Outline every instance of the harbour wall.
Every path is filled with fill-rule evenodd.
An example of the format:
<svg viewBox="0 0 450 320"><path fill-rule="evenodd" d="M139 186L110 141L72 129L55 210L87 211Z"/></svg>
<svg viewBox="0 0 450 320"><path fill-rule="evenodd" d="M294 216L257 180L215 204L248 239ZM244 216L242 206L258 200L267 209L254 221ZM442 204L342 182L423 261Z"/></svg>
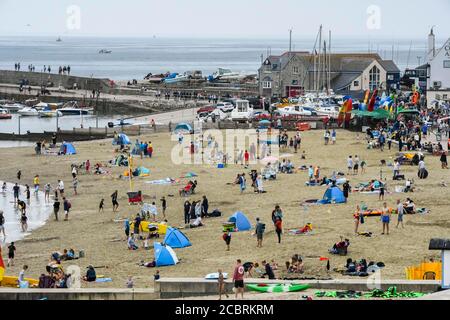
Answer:
<svg viewBox="0 0 450 320"><path fill-rule="evenodd" d="M51 73L35 72L0 70L0 83L9 84L14 84L19 85L23 80L27 80L31 86L38 86L45 85L49 82L52 82L54 87L58 87L61 86L65 88L73 88L75 83L79 89L86 90L99 90L102 92L110 92L111 87L109 79L103 79L83 77L68 75L63 75Z"/></svg>

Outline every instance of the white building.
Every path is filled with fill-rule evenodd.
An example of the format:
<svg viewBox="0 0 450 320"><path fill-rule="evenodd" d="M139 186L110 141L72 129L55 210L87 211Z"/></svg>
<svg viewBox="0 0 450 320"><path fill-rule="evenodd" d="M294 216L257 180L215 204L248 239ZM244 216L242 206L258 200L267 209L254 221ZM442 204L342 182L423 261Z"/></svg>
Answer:
<svg viewBox="0 0 450 320"><path fill-rule="evenodd" d="M441 100L450 101L450 37L445 43L441 49L437 49L435 43L435 37L433 29L432 29L428 38L428 69L427 98L429 106L433 100Z"/></svg>

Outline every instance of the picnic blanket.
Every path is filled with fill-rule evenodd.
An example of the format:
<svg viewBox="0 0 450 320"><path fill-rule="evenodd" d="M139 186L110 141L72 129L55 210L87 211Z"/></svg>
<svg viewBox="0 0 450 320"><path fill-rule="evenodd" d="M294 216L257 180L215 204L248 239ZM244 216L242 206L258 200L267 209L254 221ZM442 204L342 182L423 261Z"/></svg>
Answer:
<svg viewBox="0 0 450 320"><path fill-rule="evenodd" d="M181 182L180 181L179 179L165 178L167 179L155 180L145 182L146 184L157 185L171 185L177 183Z"/></svg>

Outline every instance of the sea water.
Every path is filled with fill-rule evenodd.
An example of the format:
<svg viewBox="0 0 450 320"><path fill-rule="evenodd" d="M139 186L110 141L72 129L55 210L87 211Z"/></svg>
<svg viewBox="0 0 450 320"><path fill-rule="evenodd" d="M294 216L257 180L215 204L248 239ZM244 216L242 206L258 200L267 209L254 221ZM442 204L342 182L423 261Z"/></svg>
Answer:
<svg viewBox="0 0 450 320"><path fill-rule="evenodd" d="M201 70L205 76L211 74L220 67L228 68L234 71L256 74L261 64L261 56L266 57L268 53L278 56L289 49L288 39L248 39L168 38L108 38L86 37L65 37L61 43L52 37L0 37L0 69L14 70L14 63L21 62L21 69L26 71L29 64L35 65L37 71L42 71L44 66L51 66L53 72L57 72L59 66L71 65L71 74L89 77L102 77L117 80L143 79L148 73L164 73L168 71L182 73L189 70ZM397 40L385 39L333 38L331 52L379 53L383 59L393 59L401 70L419 65L418 56L424 64L427 50L427 38L414 40L408 39ZM295 51L313 51L315 38L306 39L294 39L293 46ZM112 54L98 54L101 49L111 50Z"/></svg>
<svg viewBox="0 0 450 320"><path fill-rule="evenodd" d="M35 193L33 188L31 186L31 196L30 201L26 200L25 187L21 185L20 190L19 198L26 202L27 206L26 210L26 214L28 218L28 229L26 233L22 232L20 220L21 214L20 210L14 201L13 184L7 182L7 189L4 193L1 188L0 190L0 210L4 211L6 239L1 232L0 237L0 243L3 244L21 240L26 236L32 234L30 232L44 226L53 210L53 202L45 202L44 192ZM0 181L0 188L3 184L3 181Z"/></svg>

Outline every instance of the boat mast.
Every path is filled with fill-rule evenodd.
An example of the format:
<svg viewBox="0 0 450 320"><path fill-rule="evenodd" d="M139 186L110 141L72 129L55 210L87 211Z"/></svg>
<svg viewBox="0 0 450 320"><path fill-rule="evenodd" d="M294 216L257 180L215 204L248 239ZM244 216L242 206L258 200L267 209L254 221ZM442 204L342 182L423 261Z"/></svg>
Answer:
<svg viewBox="0 0 450 320"><path fill-rule="evenodd" d="M329 36L328 47L329 45L328 54L328 81L327 85L328 89L328 95L332 94L331 93L331 30L329 30Z"/></svg>
<svg viewBox="0 0 450 320"><path fill-rule="evenodd" d="M316 94L319 95L320 86L321 82L321 66L322 60L321 62L322 44L322 25L320 25L319 34L319 43L318 62L318 73L317 80L318 84Z"/></svg>

